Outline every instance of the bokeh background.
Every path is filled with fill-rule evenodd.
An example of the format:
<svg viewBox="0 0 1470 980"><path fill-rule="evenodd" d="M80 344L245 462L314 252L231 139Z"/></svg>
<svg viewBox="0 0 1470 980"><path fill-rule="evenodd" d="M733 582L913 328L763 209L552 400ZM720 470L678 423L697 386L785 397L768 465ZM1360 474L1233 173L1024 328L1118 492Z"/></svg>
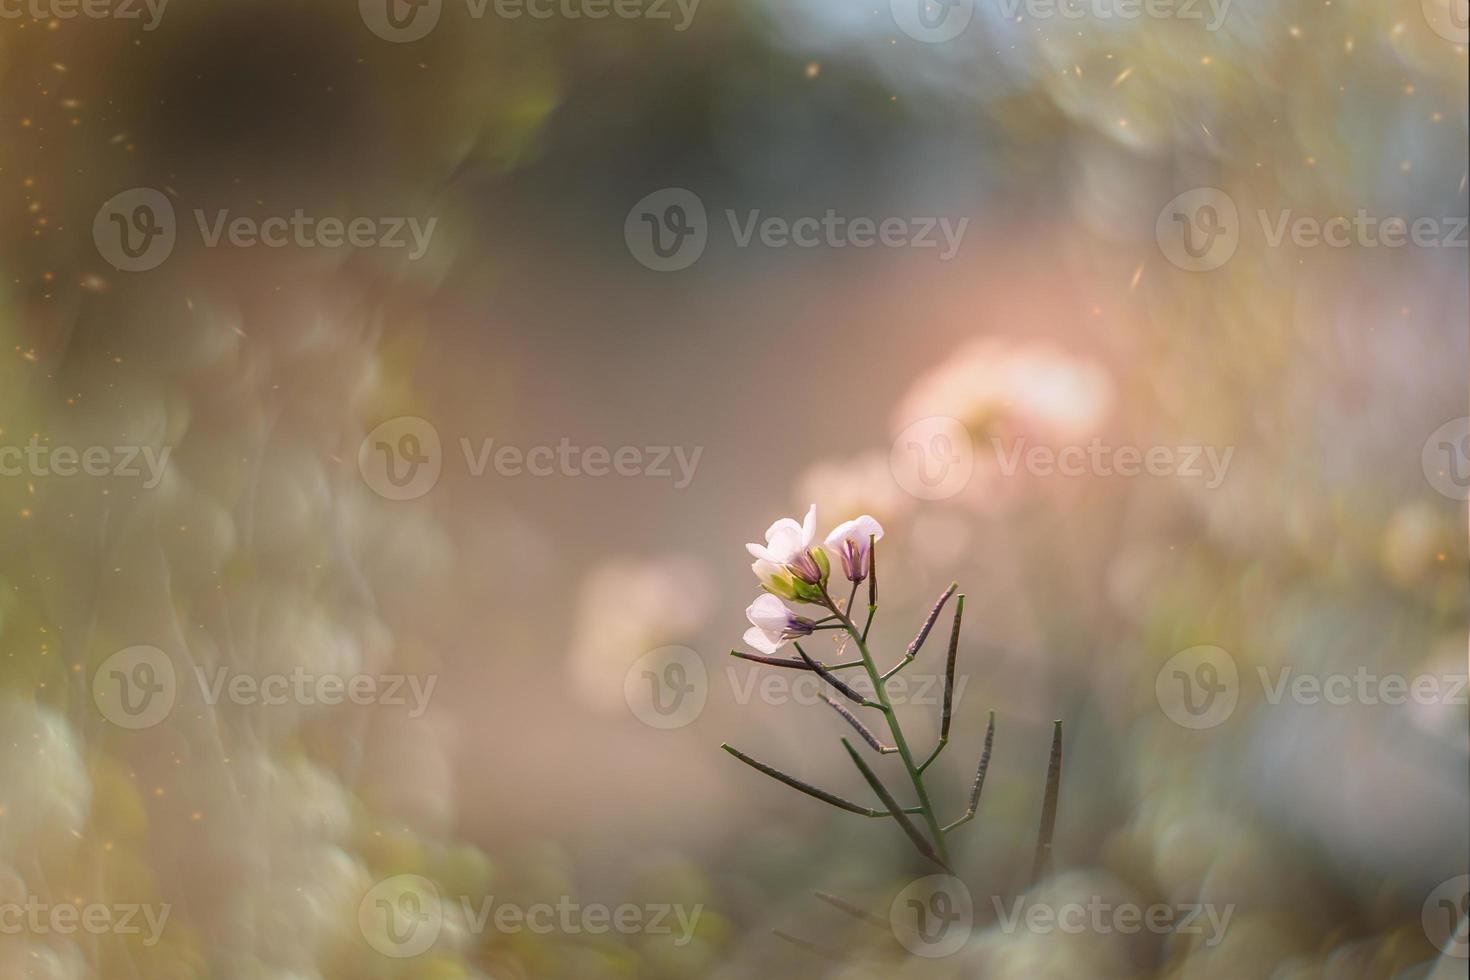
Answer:
<svg viewBox="0 0 1470 980"><path fill-rule="evenodd" d="M1470 862L1470 728L1463 696L1425 705L1271 703L1256 673L1464 676L1467 666L1465 488L1451 438L1446 475L1424 465L1426 441L1467 413L1467 264L1465 247L1270 247L1255 214L1421 216L1465 222L1468 82L1462 8L1415 0L1234 0L1217 31L1196 20L1041 17L980 0L964 33L941 44L906 35L886 4L824 0L703 0L684 31L673 20L474 17L452 2L427 37L397 44L369 30L371 3L173 0L154 23L7 7L0 25L0 249L0 445L172 447L164 482L32 474L0 477L0 899L169 905L160 943L129 936L0 931L0 977L46 980L560 980L783 977L1412 978L1464 975L1464 945L1441 954L1424 902ZM955 873L977 897L973 935L952 957L910 956L887 932L889 901L926 868L891 824L836 812L768 780L718 751L724 741L844 795L868 800L828 708L741 694L760 673L732 659L755 588L743 544L814 502L822 530L864 511L883 521L879 657L897 657L935 596L954 579L967 595L955 737L930 781L945 813L963 811L989 710L999 732L978 818L953 839ZM110 655L138 644L160 648L178 668L435 678L429 707L207 704L186 689L166 722L130 732L100 713L92 681ZM204 247L192 209L438 219L423 258L385 249ZM723 212L969 219L960 250L737 247ZM1225 935L1035 934L1001 928L991 898L1024 896L1231 907ZM471 474L460 444L698 447L694 479ZM702 910L692 936L507 932L464 922L457 896L511 903L667 904ZM1009 472L995 445L1083 446L1229 450L1224 478ZM93 241L94 217L112 196L138 186L162 191L178 211L178 245L156 269L118 271ZM657 273L636 261L623 232L631 207L670 186L692 190L708 209L709 245L687 270ZM1189 272L1170 261L1155 226L1172 197L1217 187L1239 206L1239 247L1219 269ZM442 440L443 476L413 500L385 500L358 463L366 434L403 416L426 420ZM1181 727L1162 706L1156 681L1175 655L1219 646L1240 669L1239 705L1213 728ZM358 913L374 884L404 874L433 883L444 922L434 946L415 956L387 956ZM706 669L703 712L673 730L646 725L624 687L642 657L670 644L692 650ZM931 501L905 487L901 433L931 416L960 420L973 472L956 493ZM1053 719L1066 723L1054 876L1029 880ZM938 729L934 708L913 703L901 715L921 745ZM814 897L828 891L878 918L867 922ZM938 672L943 644L933 641L913 670Z"/></svg>

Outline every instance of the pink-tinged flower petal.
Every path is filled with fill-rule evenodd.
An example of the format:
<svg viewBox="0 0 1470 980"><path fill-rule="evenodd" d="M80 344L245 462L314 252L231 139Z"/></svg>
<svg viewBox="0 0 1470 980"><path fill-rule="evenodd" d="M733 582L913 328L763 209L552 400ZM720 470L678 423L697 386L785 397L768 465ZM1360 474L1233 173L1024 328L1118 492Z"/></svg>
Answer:
<svg viewBox="0 0 1470 980"><path fill-rule="evenodd" d="M747 617L754 626L764 630L779 632L784 632L792 620L794 613L776 596L769 593L764 593L756 598L746 610Z"/></svg>
<svg viewBox="0 0 1470 980"><path fill-rule="evenodd" d="M773 632L756 627L752 627L745 632L743 639L745 643L759 652L769 655L776 653L786 641L780 632Z"/></svg>
<svg viewBox="0 0 1470 980"><path fill-rule="evenodd" d="M884 533L883 526L874 518L866 514L838 525L826 538L825 545L828 549L835 552L840 549L844 541L851 540L863 547L868 545L870 536L875 540L881 540Z"/></svg>
<svg viewBox="0 0 1470 980"><path fill-rule="evenodd" d="M868 573L870 559L869 555L871 542L883 538L883 529L877 520L866 514L838 525L829 535L822 546L834 557L839 559L849 580L856 583L864 580Z"/></svg>

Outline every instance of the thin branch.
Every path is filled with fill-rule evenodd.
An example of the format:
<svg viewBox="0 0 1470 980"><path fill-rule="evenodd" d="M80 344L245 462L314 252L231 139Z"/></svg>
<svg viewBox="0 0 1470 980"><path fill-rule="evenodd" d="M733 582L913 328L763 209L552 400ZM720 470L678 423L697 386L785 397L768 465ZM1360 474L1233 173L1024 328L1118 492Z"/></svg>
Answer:
<svg viewBox="0 0 1470 980"><path fill-rule="evenodd" d="M866 780L922 855L930 859L948 871L948 866L931 843L908 818L891 794L847 739L843 739L842 744Z"/></svg>
<svg viewBox="0 0 1470 980"><path fill-rule="evenodd" d="M897 746L885 746L870 729L848 709L837 701L826 696L822 695L824 701L828 704L853 726L860 736L876 751L884 755L898 752Z"/></svg>
<svg viewBox="0 0 1470 980"><path fill-rule="evenodd" d="M722 744L721 748L753 768L803 793L828 803L840 809L865 817L887 819L893 815L888 811L865 807L821 790L751 758L728 744ZM904 814L922 814L922 809L917 807L903 809Z"/></svg>
<svg viewBox="0 0 1470 980"><path fill-rule="evenodd" d="M1063 722L1055 721L1046 789L1032 877L1033 884L1052 870L1052 847L1056 820L1062 764L1062 742Z"/></svg>
<svg viewBox="0 0 1470 980"><path fill-rule="evenodd" d="M886 815L881 811L860 805L815 787L756 760L748 756L726 743L720 747L749 766L803 793L843 810L864 816L873 817Z"/></svg>
<svg viewBox="0 0 1470 980"><path fill-rule="evenodd" d="M773 929L771 934L804 951L825 959L840 963L848 962L847 958L842 952L826 948L810 941L798 938L780 929Z"/></svg>
<svg viewBox="0 0 1470 980"><path fill-rule="evenodd" d="M868 558L869 563L868 574L869 579L868 598L868 604L871 609L876 606L877 575L876 568L876 534L870 534Z"/></svg>
<svg viewBox="0 0 1470 980"><path fill-rule="evenodd" d="M814 670L806 661L798 659L788 659L748 653L732 649L731 655L737 658L770 666L808 671ZM822 665L828 670L838 670L863 666L862 661L858 660L845 663L829 665Z"/></svg>
<svg viewBox="0 0 1470 980"><path fill-rule="evenodd" d="M869 700L861 695L835 675L827 668L814 660L807 654L799 643L792 644L804 662L821 677L847 698L864 707L883 708L879 703Z"/></svg>
<svg viewBox="0 0 1470 980"><path fill-rule="evenodd" d="M931 610L914 640L909 644L904 658L896 665L882 676L883 681L889 679L910 663L916 656L925 641L947 601L955 593L959 583L951 583L947 590L942 594Z"/></svg>
<svg viewBox="0 0 1470 980"><path fill-rule="evenodd" d="M877 927L886 933L891 930L891 923L886 919L880 918L832 894L821 891L815 891L814 895L822 901L858 920Z"/></svg>
<svg viewBox="0 0 1470 980"><path fill-rule="evenodd" d="M964 605L965 595L960 593L957 600L947 658L941 732L935 747L929 756L919 767L919 773L923 773L938 759L948 744L952 718L954 679L959 636Z"/></svg>
<svg viewBox="0 0 1470 980"><path fill-rule="evenodd" d="M971 795L967 812L944 829L948 832L973 819L976 814L992 752L995 730L995 713L991 710L983 749Z"/></svg>
<svg viewBox="0 0 1470 980"><path fill-rule="evenodd" d="M941 731L941 741L947 741L951 726L954 688L954 680L958 646L965 600L965 595L961 594L957 598L957 603L954 615L947 660Z"/></svg>

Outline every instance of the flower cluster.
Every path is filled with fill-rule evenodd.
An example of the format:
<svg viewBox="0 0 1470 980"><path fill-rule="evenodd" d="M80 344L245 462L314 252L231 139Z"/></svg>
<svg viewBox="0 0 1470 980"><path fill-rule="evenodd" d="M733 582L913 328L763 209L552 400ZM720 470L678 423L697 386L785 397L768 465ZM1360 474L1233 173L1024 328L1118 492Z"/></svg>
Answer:
<svg viewBox="0 0 1470 980"><path fill-rule="evenodd" d="M778 519L766 530L766 544L747 543L747 549L756 560L751 567L765 592L745 610L752 626L743 637L748 644L766 654L774 653L789 640L812 633L818 622L800 615L787 605L787 601L832 606L828 588L832 564L838 562L854 591L870 572L872 547L885 533L877 520L867 514L837 525L821 545L814 545L816 526L816 506L812 505L801 523L791 518Z"/></svg>

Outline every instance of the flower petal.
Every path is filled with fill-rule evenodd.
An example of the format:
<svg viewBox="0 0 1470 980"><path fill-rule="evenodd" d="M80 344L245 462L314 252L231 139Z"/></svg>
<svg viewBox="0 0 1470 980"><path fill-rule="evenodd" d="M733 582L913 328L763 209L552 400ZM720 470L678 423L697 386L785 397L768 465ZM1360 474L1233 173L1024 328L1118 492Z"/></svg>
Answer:
<svg viewBox="0 0 1470 980"><path fill-rule="evenodd" d="M779 632L773 632L756 627L752 627L745 632L743 638L746 644L766 655L775 654L786 641Z"/></svg>
<svg viewBox="0 0 1470 980"><path fill-rule="evenodd" d="M758 628L769 631L783 632L791 622L792 612L777 596L769 593L763 593L752 602L746 611L749 621Z"/></svg>
<svg viewBox="0 0 1470 980"><path fill-rule="evenodd" d="M813 540L815 535L816 523L816 505L812 504L803 521L801 528L801 548L809 547Z"/></svg>

